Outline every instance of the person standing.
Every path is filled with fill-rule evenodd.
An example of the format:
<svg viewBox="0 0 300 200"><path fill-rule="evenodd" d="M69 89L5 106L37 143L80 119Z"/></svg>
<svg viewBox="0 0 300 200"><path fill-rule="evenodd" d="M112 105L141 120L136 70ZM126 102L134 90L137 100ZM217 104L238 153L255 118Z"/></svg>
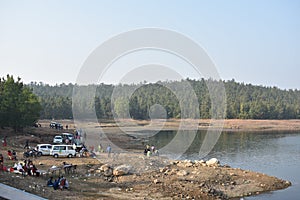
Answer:
<svg viewBox="0 0 300 200"><path fill-rule="evenodd" d="M98 148L99 153L103 152L103 149L101 143L100 145L99 143Z"/></svg>
<svg viewBox="0 0 300 200"><path fill-rule="evenodd" d="M27 148L25 149L29 149L29 140L27 139L25 144L24 149Z"/></svg>
<svg viewBox="0 0 300 200"><path fill-rule="evenodd" d="M110 144L109 144L106 150L107 154L108 152L108 156L109 158L112 150Z"/></svg>
<svg viewBox="0 0 300 200"><path fill-rule="evenodd" d="M7 136L5 136L2 141L3 145L3 147L6 147L7 145Z"/></svg>

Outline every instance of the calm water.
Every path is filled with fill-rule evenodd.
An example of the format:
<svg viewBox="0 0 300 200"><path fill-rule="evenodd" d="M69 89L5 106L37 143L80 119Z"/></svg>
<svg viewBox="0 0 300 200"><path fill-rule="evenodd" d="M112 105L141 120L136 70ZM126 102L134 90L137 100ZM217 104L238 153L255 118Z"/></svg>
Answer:
<svg viewBox="0 0 300 200"><path fill-rule="evenodd" d="M214 157L218 158L221 162L221 164L227 164L235 168L240 168L260 172L290 181L292 182L292 186L287 189L263 194L257 196L244 198L249 200L264 199L280 200L285 199L300 199L300 132L296 133L276 132L252 133L242 133L224 132L220 137L217 143L206 159ZM186 159L197 160L201 159L198 153L206 132L199 132L191 146L181 158ZM169 143L176 134L176 132L170 131L163 131L148 139L150 143L155 145L159 148Z"/></svg>

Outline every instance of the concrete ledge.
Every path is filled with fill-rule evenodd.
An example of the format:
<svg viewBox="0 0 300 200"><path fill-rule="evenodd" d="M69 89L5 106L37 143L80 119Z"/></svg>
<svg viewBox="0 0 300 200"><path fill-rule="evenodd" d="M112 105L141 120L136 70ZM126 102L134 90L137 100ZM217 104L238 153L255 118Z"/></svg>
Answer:
<svg viewBox="0 0 300 200"><path fill-rule="evenodd" d="M26 192L23 191L10 186L8 186L4 184L0 183L0 197L11 200L42 200L46 200L46 199L36 195Z"/></svg>

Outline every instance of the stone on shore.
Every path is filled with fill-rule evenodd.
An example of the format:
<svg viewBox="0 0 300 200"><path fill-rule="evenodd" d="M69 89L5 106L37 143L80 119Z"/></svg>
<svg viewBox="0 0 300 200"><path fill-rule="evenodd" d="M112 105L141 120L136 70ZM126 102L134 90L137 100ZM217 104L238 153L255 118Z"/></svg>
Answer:
<svg viewBox="0 0 300 200"><path fill-rule="evenodd" d="M113 173L114 176L118 176L127 175L130 171L132 167L129 165L119 165L121 166L116 166L118 167L114 168Z"/></svg>
<svg viewBox="0 0 300 200"><path fill-rule="evenodd" d="M215 166L219 164L219 160L215 158L211 158L210 160L206 161L206 164L209 166Z"/></svg>

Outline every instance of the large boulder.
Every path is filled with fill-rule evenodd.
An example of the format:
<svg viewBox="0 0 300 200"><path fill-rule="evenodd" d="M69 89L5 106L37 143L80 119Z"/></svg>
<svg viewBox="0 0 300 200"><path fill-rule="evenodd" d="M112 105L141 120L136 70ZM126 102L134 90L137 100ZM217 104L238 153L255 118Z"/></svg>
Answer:
<svg viewBox="0 0 300 200"><path fill-rule="evenodd" d="M113 175L113 171L112 168L107 168L103 173L104 176L108 177Z"/></svg>
<svg viewBox="0 0 300 200"><path fill-rule="evenodd" d="M113 171L112 167L108 164L105 164L103 165L99 168L97 169L101 172L103 172L103 175L107 177L112 176L113 172Z"/></svg>
<svg viewBox="0 0 300 200"><path fill-rule="evenodd" d="M206 164L209 166L214 166L219 164L219 160L216 158L211 158L210 160L206 161Z"/></svg>
<svg viewBox="0 0 300 200"><path fill-rule="evenodd" d="M113 175L115 176L119 176L126 175L129 173L132 168L130 165L122 165L115 167L113 171Z"/></svg>
<svg viewBox="0 0 300 200"><path fill-rule="evenodd" d="M102 165L99 169L100 170L103 172L108 170L108 169L112 167L108 164L106 164Z"/></svg>

